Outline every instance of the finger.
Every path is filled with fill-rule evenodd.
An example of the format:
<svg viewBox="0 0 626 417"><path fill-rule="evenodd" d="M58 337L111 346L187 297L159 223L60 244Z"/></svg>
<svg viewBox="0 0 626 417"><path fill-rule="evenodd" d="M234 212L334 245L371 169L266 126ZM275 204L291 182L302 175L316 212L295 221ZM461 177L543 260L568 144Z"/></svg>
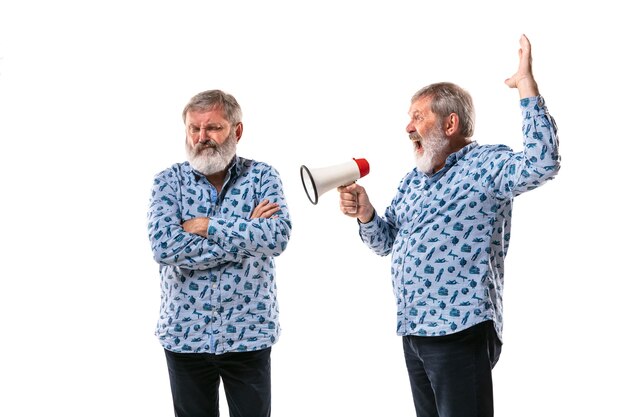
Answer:
<svg viewBox="0 0 626 417"><path fill-rule="evenodd" d="M263 218L269 218L274 216L280 209L280 207L279 206L275 206L277 207L265 211L258 217Z"/></svg>
<svg viewBox="0 0 626 417"><path fill-rule="evenodd" d="M347 193L352 192L356 190L358 186L356 183L353 183L348 185L337 187L338 191L342 192L343 193Z"/></svg>
<svg viewBox="0 0 626 417"><path fill-rule="evenodd" d="M280 211L280 205L276 204L269 207L257 207L253 212L251 215L252 220L253 219L258 218L268 218L279 211Z"/></svg>
<svg viewBox="0 0 626 417"><path fill-rule="evenodd" d="M526 59L530 60L532 49L531 50L531 45L528 39L525 35L522 35L520 42L521 49L520 50L520 56L522 56Z"/></svg>
<svg viewBox="0 0 626 417"><path fill-rule="evenodd" d="M276 203L271 203L261 206L257 206L256 210L260 213L265 213L272 210L276 211L281 207Z"/></svg>
<svg viewBox="0 0 626 417"><path fill-rule="evenodd" d="M340 195L340 200L342 203L355 205L358 200L358 195L354 192L342 192Z"/></svg>
<svg viewBox="0 0 626 417"><path fill-rule="evenodd" d="M259 208L261 212L265 212L273 210L277 210L280 208L279 204L275 203L271 203L261 207L259 207Z"/></svg>
<svg viewBox="0 0 626 417"><path fill-rule="evenodd" d="M340 195L340 200L343 201L353 201L355 196L353 193L347 192L342 192Z"/></svg>
<svg viewBox="0 0 626 417"><path fill-rule="evenodd" d="M531 46L530 42L526 36L526 35L523 34L520 39L520 44L523 46L521 47L527 50L530 51Z"/></svg>
<svg viewBox="0 0 626 417"><path fill-rule="evenodd" d="M268 199L261 201L254 209L251 215L252 218L257 218L263 213L266 208L270 203ZM272 203L275 204L277 203Z"/></svg>
<svg viewBox="0 0 626 417"><path fill-rule="evenodd" d="M344 206L340 208L343 214L353 217L357 215L358 209L358 207L354 206L355 207Z"/></svg>
<svg viewBox="0 0 626 417"><path fill-rule="evenodd" d="M340 200L341 204L355 205L358 201L358 196L354 193L342 193L340 196Z"/></svg>
<svg viewBox="0 0 626 417"><path fill-rule="evenodd" d="M358 203L356 199L355 199L353 195L350 195L350 198L342 199L340 203L340 210L345 214L356 214L358 210Z"/></svg>

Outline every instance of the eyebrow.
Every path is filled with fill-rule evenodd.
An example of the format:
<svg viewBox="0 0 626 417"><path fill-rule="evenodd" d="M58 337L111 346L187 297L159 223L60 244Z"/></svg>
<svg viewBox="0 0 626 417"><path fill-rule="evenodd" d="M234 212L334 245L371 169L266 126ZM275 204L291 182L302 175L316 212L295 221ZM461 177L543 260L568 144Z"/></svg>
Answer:
<svg viewBox="0 0 626 417"><path fill-rule="evenodd" d="M219 128L223 127L223 124L219 122L214 122L216 123L209 123L203 128ZM199 128L200 126L194 123L189 123L189 127L195 127Z"/></svg>

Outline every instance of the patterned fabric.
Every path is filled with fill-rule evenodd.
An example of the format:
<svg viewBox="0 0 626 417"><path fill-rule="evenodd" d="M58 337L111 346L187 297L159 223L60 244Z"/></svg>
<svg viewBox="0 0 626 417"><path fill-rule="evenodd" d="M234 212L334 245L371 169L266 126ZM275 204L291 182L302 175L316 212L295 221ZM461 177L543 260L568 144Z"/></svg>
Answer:
<svg viewBox="0 0 626 417"><path fill-rule="evenodd" d="M415 168L405 176L383 218L376 214L373 220L365 224L359 223L361 239L376 253L382 256L392 254L392 279L397 302L397 334L402 335L433 336L454 333L486 320L493 320L498 336L502 340L502 302L504 262L510 239L512 204L514 197L539 186L555 176L560 168L557 128L545 105L541 96L521 100L523 119L524 151L516 153L504 145L478 145L475 141L448 157L444 168L430 177Z"/></svg>
<svg viewBox="0 0 626 417"><path fill-rule="evenodd" d="M148 215L148 231L154 258L160 265L161 289L160 316L157 325L156 334L164 348L176 352L205 352L218 354L234 351L248 351L266 348L276 343L280 333L279 314L276 292L274 257L279 256L286 248L291 232L291 224L279 174L272 166L236 156L230 167L221 194L209 183L205 176L193 170L188 162L174 165L155 176ZM281 205L276 219L249 219L253 210L264 198ZM209 217L208 238L188 233L182 229L182 222L197 217Z"/></svg>

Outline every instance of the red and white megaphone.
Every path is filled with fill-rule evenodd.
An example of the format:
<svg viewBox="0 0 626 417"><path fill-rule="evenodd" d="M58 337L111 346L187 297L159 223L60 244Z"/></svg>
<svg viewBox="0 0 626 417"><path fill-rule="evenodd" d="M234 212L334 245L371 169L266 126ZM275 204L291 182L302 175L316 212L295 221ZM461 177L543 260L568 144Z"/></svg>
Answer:
<svg viewBox="0 0 626 417"><path fill-rule="evenodd" d="M306 193L309 199L313 204L317 204L319 197L329 190L341 186L348 185L365 176L369 173L370 168L367 160L362 158L358 159L354 158L351 161L333 166L325 167L314 169L310 169L303 165L301 166L300 171L302 182Z"/></svg>

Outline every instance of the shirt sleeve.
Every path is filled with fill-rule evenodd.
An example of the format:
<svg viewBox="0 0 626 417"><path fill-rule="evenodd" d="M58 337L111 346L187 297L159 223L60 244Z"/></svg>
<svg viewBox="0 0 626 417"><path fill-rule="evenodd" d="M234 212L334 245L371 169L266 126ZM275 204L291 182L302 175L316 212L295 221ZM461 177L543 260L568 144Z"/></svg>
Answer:
<svg viewBox="0 0 626 417"><path fill-rule="evenodd" d="M242 255L247 257L262 256L274 257L279 255L286 249L291 233L291 223L287 204L280 176L274 168L267 166L258 178L259 187L257 191L258 195L255 200L260 202L266 199L273 203L278 203L280 209L272 218L266 219L262 218L250 219L239 217L220 218L216 217L211 218L208 230L208 240L223 248L236 248Z"/></svg>
<svg viewBox="0 0 626 417"><path fill-rule="evenodd" d="M226 262L240 262L245 255L234 246L220 245L212 239L208 239L192 233L185 232L182 226L182 216L180 204L180 188L177 184L177 174L172 170L166 170L155 177L152 189L148 214L148 232L154 260L161 265L169 265L189 269L206 269L215 267Z"/></svg>
<svg viewBox="0 0 626 417"><path fill-rule="evenodd" d="M543 96L522 99L520 103L523 119L524 148L522 152L509 152L504 154L497 163L498 167L497 173L493 179L492 186L496 194L503 198L510 198L538 187L556 176L560 168L559 142L557 125L545 106Z"/></svg>
<svg viewBox="0 0 626 417"><path fill-rule="evenodd" d="M396 211L395 210L399 202L403 197L408 183L407 176L401 182L396 195L390 205L386 208L384 218L380 216L375 212L372 220L367 223L363 223L359 222L359 233L362 241L379 256L385 256L391 253L398 232Z"/></svg>

